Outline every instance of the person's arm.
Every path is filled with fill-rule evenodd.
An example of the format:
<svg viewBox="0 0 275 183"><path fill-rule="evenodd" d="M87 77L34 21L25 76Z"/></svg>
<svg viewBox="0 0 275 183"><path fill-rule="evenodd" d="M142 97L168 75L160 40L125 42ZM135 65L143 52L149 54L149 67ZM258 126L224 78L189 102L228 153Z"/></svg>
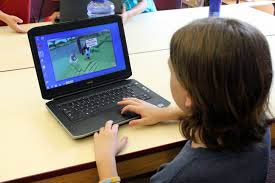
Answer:
<svg viewBox="0 0 275 183"><path fill-rule="evenodd" d="M121 15L122 18L124 23L126 23L128 20L129 19L132 17L137 15L143 12L144 12L147 7L147 0L139 0L138 4L135 7L128 11L127 12L124 6L123 11Z"/></svg>
<svg viewBox="0 0 275 183"><path fill-rule="evenodd" d="M54 23L55 22L59 19L60 19L60 13L61 12L57 11L55 12L51 15L48 17L46 21L49 21Z"/></svg>
<svg viewBox="0 0 275 183"><path fill-rule="evenodd" d="M0 10L0 20L6 23L10 28L19 33L26 33L27 31L22 28L17 24L19 23L23 23L23 20L15 16L11 15L9 15Z"/></svg>
<svg viewBox="0 0 275 183"><path fill-rule="evenodd" d="M56 9L52 14L47 17L46 18L45 16L43 21L47 22L51 22L53 23L58 22L58 21L60 18L60 13L59 8L60 10L59 6L59 4L57 9L56 7ZM51 0L51 2L58 4L60 3L60 0Z"/></svg>
<svg viewBox="0 0 275 183"><path fill-rule="evenodd" d="M119 102L118 101L118 105L125 106L122 110L121 112L122 114L128 112L133 112L140 115L141 117L142 118L130 121L129 125L133 126L138 125L153 125L158 123L162 121L177 120L179 120L183 118L186 114L179 108L175 106L168 107L164 108L160 108L144 101L139 99L133 98L126 98Z"/></svg>
<svg viewBox="0 0 275 183"><path fill-rule="evenodd" d="M98 173L99 175L99 179L102 180L113 177L118 176L115 157L126 145L128 141L127 137L123 137L120 141L118 135L118 129L119 125L117 124L113 125L113 121L107 121L105 125L105 127L102 127L99 132L94 134L94 145L95 157Z"/></svg>

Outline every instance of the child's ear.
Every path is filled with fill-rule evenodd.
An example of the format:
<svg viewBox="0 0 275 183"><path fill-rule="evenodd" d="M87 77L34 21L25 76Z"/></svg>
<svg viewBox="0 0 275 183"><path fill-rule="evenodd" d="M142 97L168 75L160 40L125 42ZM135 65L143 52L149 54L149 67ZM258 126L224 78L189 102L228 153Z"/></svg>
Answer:
<svg viewBox="0 0 275 183"><path fill-rule="evenodd" d="M188 96L185 101L185 107L187 107L188 108L192 106L192 101L190 96Z"/></svg>

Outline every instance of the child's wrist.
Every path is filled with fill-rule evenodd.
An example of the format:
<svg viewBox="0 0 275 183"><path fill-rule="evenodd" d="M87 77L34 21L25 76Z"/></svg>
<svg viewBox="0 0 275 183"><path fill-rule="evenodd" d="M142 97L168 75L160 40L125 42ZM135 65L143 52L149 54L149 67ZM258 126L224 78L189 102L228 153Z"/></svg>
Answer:
<svg viewBox="0 0 275 183"><path fill-rule="evenodd" d="M6 23L8 20L10 16L10 15L7 14L1 11L0 12L0 19L4 22Z"/></svg>
<svg viewBox="0 0 275 183"><path fill-rule="evenodd" d="M104 179L98 182L101 183L120 183L121 180L119 176L115 176L113 177L109 177L111 178Z"/></svg>
<svg viewBox="0 0 275 183"><path fill-rule="evenodd" d="M172 115L171 108L169 107L163 107L165 108L160 108L160 115L161 121L173 120L171 119L173 118Z"/></svg>
<svg viewBox="0 0 275 183"><path fill-rule="evenodd" d="M168 106L170 107L161 108L161 117L162 121L176 120L180 120L180 119L183 114L183 111L182 114L178 108L173 106Z"/></svg>
<svg viewBox="0 0 275 183"><path fill-rule="evenodd" d="M114 162L116 162L115 155L111 155L107 154L105 155L97 157L99 156L96 156L96 163L99 165L103 165L101 166L112 164Z"/></svg>
<svg viewBox="0 0 275 183"><path fill-rule="evenodd" d="M107 158L100 160L96 160L96 163L99 175L100 180L106 179L110 177L117 176L118 174L117 175L116 162L115 157L111 158Z"/></svg>

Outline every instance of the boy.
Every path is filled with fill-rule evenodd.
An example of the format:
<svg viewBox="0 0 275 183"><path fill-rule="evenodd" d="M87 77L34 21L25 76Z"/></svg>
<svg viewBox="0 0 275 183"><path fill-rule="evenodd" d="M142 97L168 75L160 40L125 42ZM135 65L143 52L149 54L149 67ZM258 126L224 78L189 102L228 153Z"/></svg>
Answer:
<svg viewBox="0 0 275 183"><path fill-rule="evenodd" d="M172 38L170 46L170 58L168 63L171 75L170 80L170 86L172 95L177 107L158 108L144 101L133 98L127 98L117 104L125 106L121 112L133 112L140 115L141 119L132 120L129 126L157 124L161 121L174 120L180 120L180 128L183 135L188 140L176 158L165 166L150 179L151 183L184 183L188 182L201 183L224 183L265 182L270 154L270 132L268 127L269 119L269 97L273 74L271 56L266 38L261 32L249 24L232 19L216 18L206 18L197 20L178 30ZM115 156L127 145L127 137L118 140L118 125L109 121L94 136L95 155L98 172L101 182L112 180L112 182L121 182L117 172Z"/></svg>

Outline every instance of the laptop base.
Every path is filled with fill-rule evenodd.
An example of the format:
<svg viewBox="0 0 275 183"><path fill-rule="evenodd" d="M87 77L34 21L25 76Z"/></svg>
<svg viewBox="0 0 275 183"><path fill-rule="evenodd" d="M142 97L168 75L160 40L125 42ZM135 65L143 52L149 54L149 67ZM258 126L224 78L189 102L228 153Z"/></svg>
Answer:
<svg viewBox="0 0 275 183"><path fill-rule="evenodd" d="M127 123L131 120L135 119L140 117L137 115L121 115L121 110L124 106L118 106L117 102L122 100L122 98L131 97L131 95L122 94L119 96L115 97L114 102L110 106L112 107L104 106L103 110L92 108L95 106L100 106L104 102L103 98L98 104L87 103L89 98L95 98L92 96L97 96L108 91L117 90L121 90L122 87L127 86L132 86L135 92L134 97L142 99L152 104L160 107L164 107L170 104L169 102L154 92L135 80L124 80L112 84L88 91L83 92L70 96L51 101L47 103L47 107L50 111L73 139L77 139L85 137L92 134L96 132L105 125L106 121L113 120L115 124L123 124ZM83 114L82 119L78 119L72 118L68 112L72 108L61 108L62 104L67 105L71 104L71 101L82 102L86 102L84 106L88 107L84 109L80 106L78 106L87 112L87 116L85 116L86 113L81 113ZM98 113L90 113L90 110L94 111L98 110ZM143 98L144 95L148 96Z"/></svg>

